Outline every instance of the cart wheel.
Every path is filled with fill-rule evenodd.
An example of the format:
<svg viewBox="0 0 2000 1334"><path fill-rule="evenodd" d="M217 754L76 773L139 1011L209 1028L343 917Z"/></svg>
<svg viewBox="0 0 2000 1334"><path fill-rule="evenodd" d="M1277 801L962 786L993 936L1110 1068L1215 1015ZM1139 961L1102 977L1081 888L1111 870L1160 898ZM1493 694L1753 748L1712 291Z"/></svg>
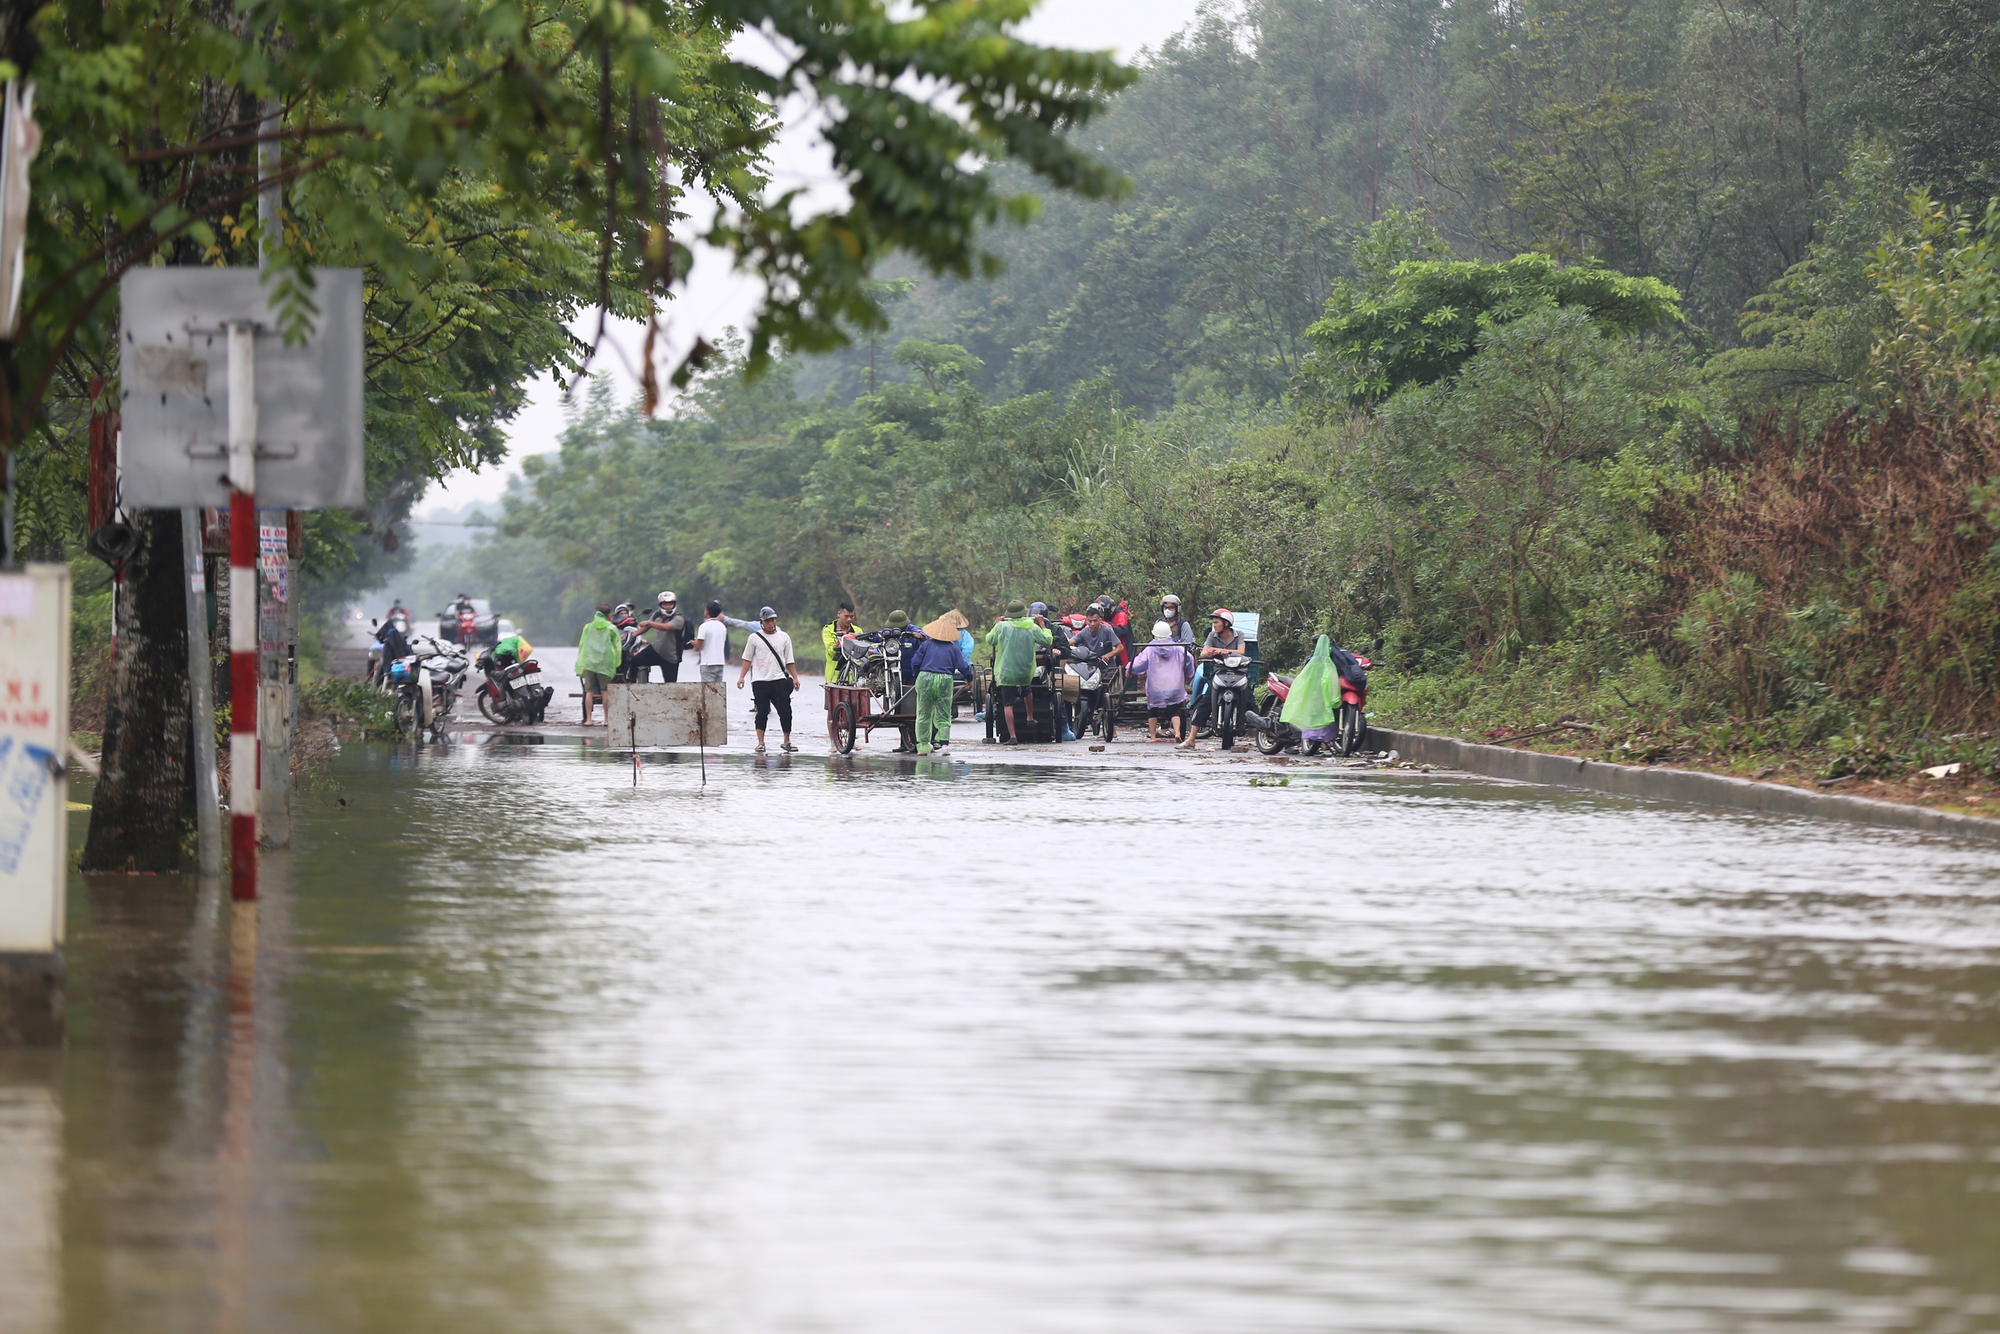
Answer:
<svg viewBox="0 0 2000 1334"><path fill-rule="evenodd" d="M829 733L831 744L837 753L850 754L856 745L856 721L853 708L849 703L841 702L835 705L829 720Z"/></svg>
<svg viewBox="0 0 2000 1334"><path fill-rule="evenodd" d="M1117 727L1117 710L1108 699L1101 710L1102 726L1102 738L1107 744L1115 739Z"/></svg>

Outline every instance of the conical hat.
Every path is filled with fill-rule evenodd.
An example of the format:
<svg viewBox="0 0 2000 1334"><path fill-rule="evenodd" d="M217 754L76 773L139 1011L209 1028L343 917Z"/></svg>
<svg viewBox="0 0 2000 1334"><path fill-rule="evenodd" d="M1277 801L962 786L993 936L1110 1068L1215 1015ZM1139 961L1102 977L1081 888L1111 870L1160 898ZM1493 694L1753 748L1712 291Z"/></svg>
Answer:
<svg viewBox="0 0 2000 1334"><path fill-rule="evenodd" d="M955 643L958 639L958 632L969 625L967 619L956 609L952 609L922 627L924 634L930 638L944 643Z"/></svg>

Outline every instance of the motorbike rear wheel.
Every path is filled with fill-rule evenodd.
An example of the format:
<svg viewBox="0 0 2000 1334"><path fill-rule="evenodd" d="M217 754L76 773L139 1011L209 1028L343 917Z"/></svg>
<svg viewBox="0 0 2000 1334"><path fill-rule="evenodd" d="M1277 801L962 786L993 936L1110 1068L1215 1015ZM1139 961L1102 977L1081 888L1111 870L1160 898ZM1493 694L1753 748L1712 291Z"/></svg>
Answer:
<svg viewBox="0 0 2000 1334"><path fill-rule="evenodd" d="M1365 722L1359 708L1353 704L1343 703L1337 716L1338 734L1338 753L1343 756L1352 756L1359 751L1365 732Z"/></svg>

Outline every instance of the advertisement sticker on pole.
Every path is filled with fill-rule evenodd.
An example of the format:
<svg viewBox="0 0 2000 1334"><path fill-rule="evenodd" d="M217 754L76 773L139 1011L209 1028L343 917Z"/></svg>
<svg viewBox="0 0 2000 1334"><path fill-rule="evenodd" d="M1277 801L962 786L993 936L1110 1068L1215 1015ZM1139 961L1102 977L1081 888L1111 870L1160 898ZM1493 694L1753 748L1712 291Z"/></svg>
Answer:
<svg viewBox="0 0 2000 1334"><path fill-rule="evenodd" d="M67 789L64 773L68 734L70 585L68 567L50 564L0 571L0 955L53 956L63 940Z"/></svg>

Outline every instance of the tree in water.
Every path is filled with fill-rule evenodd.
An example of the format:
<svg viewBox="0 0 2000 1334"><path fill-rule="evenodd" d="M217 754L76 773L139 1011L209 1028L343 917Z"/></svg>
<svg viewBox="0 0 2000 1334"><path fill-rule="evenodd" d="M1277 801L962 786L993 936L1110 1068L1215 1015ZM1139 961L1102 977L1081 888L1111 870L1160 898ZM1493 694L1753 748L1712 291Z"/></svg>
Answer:
<svg viewBox="0 0 2000 1334"><path fill-rule="evenodd" d="M106 717L102 769L93 800L89 832L79 867L86 872L161 873L183 869L186 835L193 819L192 735L188 708L187 640L181 524L177 511L146 509L132 515L139 540L135 554L126 562L124 587L116 602L116 652ZM178 702L180 707L162 707L162 701Z"/></svg>

